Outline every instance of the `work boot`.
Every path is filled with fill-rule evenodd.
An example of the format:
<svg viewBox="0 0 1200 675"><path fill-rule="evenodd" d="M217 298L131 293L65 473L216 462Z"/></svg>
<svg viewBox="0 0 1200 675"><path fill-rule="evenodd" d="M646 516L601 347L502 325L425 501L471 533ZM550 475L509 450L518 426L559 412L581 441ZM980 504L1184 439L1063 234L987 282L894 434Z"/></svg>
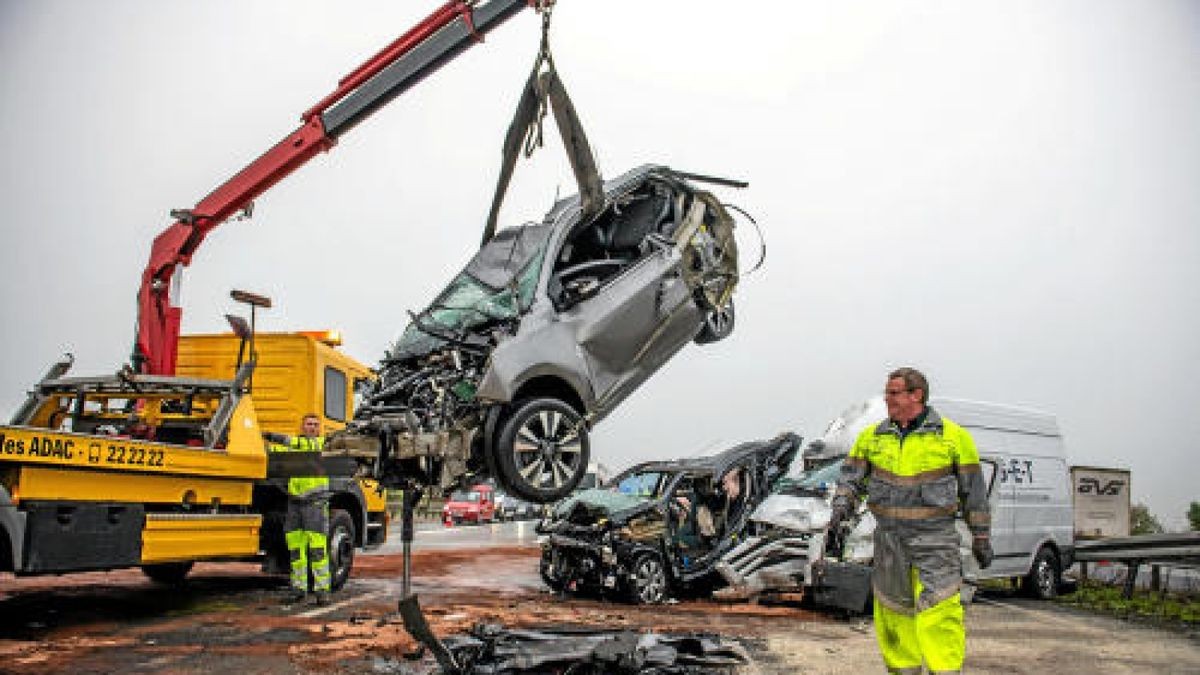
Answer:
<svg viewBox="0 0 1200 675"><path fill-rule="evenodd" d="M319 606L327 606L331 604L331 598L329 593L324 591L319 591L315 594L316 596L315 602Z"/></svg>
<svg viewBox="0 0 1200 675"><path fill-rule="evenodd" d="M290 606L303 603L307 596L306 591L296 590L289 590L284 596L281 602L282 605L286 606Z"/></svg>

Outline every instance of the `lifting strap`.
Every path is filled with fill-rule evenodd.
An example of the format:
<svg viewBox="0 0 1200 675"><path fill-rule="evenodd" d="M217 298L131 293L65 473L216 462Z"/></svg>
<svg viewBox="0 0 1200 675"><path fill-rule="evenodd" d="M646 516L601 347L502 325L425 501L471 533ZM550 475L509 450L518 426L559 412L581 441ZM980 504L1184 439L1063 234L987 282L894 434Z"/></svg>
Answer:
<svg viewBox="0 0 1200 675"><path fill-rule="evenodd" d="M540 2L538 8L542 15L542 38L538 56L524 87L513 118L507 131L502 150L502 162L491 207L481 243L481 248L494 236L500 208L512 176L519 153L523 150L527 158L542 144L542 125L548 109L552 107L556 124L578 185L581 201L581 219L585 221L594 218L604 207L603 184L592 152L578 115L555 68L548 41L553 2Z"/></svg>

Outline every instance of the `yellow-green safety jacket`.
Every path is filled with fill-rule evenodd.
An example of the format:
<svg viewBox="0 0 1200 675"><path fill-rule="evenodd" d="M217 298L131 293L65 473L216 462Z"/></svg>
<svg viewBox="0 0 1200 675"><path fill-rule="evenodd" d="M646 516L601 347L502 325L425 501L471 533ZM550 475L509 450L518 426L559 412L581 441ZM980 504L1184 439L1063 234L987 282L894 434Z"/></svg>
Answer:
<svg viewBox="0 0 1200 675"><path fill-rule="evenodd" d="M328 491L329 487L329 478L325 476L292 476L288 482L288 495L293 496L306 496L317 492ZM291 436L286 444L271 444L271 451L278 452L296 451L301 452L313 452L322 451L324 444L324 437Z"/></svg>
<svg viewBox="0 0 1200 675"><path fill-rule="evenodd" d="M867 504L881 526L908 521L952 521L960 508L973 536L989 536L991 520L986 487L973 439L961 426L941 416L929 406L924 423L904 435L895 422L889 419L861 432L843 465L835 500L847 500L855 506L860 495L867 493Z"/></svg>

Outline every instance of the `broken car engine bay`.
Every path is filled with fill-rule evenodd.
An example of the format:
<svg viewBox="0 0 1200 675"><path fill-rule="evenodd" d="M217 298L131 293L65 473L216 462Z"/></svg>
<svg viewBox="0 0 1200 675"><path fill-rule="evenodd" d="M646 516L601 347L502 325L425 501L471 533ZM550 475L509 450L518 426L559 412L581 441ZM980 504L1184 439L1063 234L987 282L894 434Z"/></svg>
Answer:
<svg viewBox="0 0 1200 675"><path fill-rule="evenodd" d="M354 421L343 431L331 436L328 447L373 463L372 473L388 486L420 484L444 491L491 475L509 493L540 504L563 498L576 487L589 465L589 427L604 417L688 342L711 343L729 336L733 327L733 293L738 277L734 221L719 200L687 179L729 182L680 172L646 164L604 184L604 207L595 218L584 218L578 196L558 201L542 222L503 229L490 239L427 308L415 316L383 358L379 377L362 396Z"/></svg>

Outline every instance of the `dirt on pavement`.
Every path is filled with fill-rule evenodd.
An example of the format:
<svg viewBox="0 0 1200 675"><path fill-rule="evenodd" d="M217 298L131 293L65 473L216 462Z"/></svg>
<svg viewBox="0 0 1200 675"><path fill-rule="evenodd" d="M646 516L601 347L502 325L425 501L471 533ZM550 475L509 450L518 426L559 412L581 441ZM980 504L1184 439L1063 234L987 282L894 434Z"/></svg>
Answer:
<svg viewBox="0 0 1200 675"><path fill-rule="evenodd" d="M341 672L428 673L429 662L405 659L417 648L394 613L400 594L401 557L397 555L358 556L353 577L330 607L283 607L278 603L287 581L263 576L253 564L200 564L181 587L170 588L151 583L137 570L26 578L0 575L0 672L247 673ZM842 619L795 605L731 604L693 600L657 606L638 606L558 596L547 592L537 576L537 547L522 546L463 550L431 550L414 552L413 584L433 630L442 637L464 633L477 622L493 622L509 627L548 628L567 626L651 630L662 633L707 632L741 640L756 659L746 673L850 673L883 672L869 618ZM1087 672L1091 673L1200 672L1200 641L1190 636L1084 615L1046 604L985 598L968 609L968 671L996 673Z"/></svg>

